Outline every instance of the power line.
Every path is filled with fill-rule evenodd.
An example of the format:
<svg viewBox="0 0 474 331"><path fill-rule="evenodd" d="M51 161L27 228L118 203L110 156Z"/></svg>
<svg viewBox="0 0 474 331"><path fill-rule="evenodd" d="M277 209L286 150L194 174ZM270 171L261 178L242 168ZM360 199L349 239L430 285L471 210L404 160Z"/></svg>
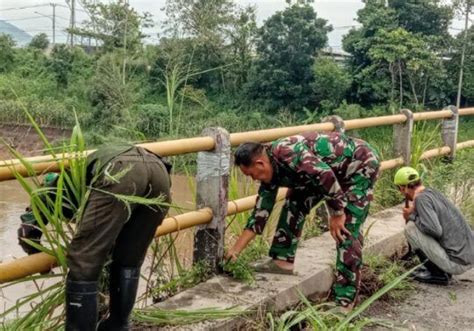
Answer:
<svg viewBox="0 0 474 331"><path fill-rule="evenodd" d="M1 9L1 11L6 11L19 10L33 8L48 6L49 6L49 3L45 4L42 4L30 6L17 7L13 7L4 9Z"/></svg>
<svg viewBox="0 0 474 331"><path fill-rule="evenodd" d="M20 21L33 19L37 19L46 17L49 15L44 15L46 16L35 16L22 18L14 19L0 19L0 21L11 22L16 21ZM56 18L59 18L64 20L69 21L69 19L59 16L56 15Z"/></svg>

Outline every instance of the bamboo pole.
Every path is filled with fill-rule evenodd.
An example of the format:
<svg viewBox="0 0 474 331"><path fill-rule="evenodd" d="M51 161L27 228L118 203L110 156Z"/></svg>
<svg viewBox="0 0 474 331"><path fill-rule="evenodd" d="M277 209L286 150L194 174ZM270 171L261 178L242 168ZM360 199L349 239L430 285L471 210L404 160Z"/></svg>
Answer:
<svg viewBox="0 0 474 331"><path fill-rule="evenodd" d="M474 115L474 107L470 108L459 109L459 111L458 111L460 116L473 115Z"/></svg>
<svg viewBox="0 0 474 331"><path fill-rule="evenodd" d="M231 145L236 146L244 142L250 141L263 142L267 142L284 137L293 135L308 131L334 131L334 123L318 123L316 124L304 125L291 127L270 129L261 130L245 132L238 133L234 133L230 134Z"/></svg>
<svg viewBox="0 0 474 331"><path fill-rule="evenodd" d="M456 145L456 149L461 149L470 148L474 147L474 140L469 140L471 141L467 141L459 143Z"/></svg>
<svg viewBox="0 0 474 331"><path fill-rule="evenodd" d="M357 119L349 120L344 121L346 130L358 129L377 126L398 124L402 123L406 121L406 116L402 114L397 114L399 115L394 115L377 117L373 117L361 119Z"/></svg>
<svg viewBox="0 0 474 331"><path fill-rule="evenodd" d="M423 160L435 157L449 154L451 150L451 148L447 146L445 146L438 148L429 150L424 152L420 157L420 160Z"/></svg>
<svg viewBox="0 0 474 331"><path fill-rule="evenodd" d="M399 158L383 161L381 162L380 171L386 170L390 169L395 168L404 164L404 160L403 157L399 157Z"/></svg>
<svg viewBox="0 0 474 331"><path fill-rule="evenodd" d="M413 115L414 121L429 120L439 119L450 118L454 115L453 114L450 110L444 110L440 111L432 112L427 112L413 113Z"/></svg>
<svg viewBox="0 0 474 331"><path fill-rule="evenodd" d="M47 272L53 268L57 266L55 258L45 253L39 253L19 258L8 262L0 263L0 284L1 284L19 279L38 273Z"/></svg>

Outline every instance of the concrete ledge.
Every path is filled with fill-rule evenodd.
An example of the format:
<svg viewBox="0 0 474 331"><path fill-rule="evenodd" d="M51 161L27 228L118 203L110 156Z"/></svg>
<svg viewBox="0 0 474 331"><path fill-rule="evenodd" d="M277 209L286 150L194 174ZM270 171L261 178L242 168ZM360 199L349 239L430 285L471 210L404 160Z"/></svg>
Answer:
<svg viewBox="0 0 474 331"><path fill-rule="evenodd" d="M192 310L206 308L226 308L238 306L243 309L255 311L255 316L266 311L281 311L296 304L299 300L298 289L306 296L313 297L326 295L331 288L334 278L333 267L335 263L335 243L328 232L319 237L310 239L302 243L297 252L295 268L299 275L294 276L267 274L258 274L256 284L250 287L225 276L217 276L188 290L184 291L169 299L153 306L159 309L171 309ZM401 212L401 205L379 213L367 219L365 229L369 229L364 245L364 252L369 253L390 256L401 251L406 244L403 233L404 223ZM246 319L252 318L251 315L244 318L238 318L201 323L178 327L168 327L165 329L174 330L234 330L242 326Z"/></svg>

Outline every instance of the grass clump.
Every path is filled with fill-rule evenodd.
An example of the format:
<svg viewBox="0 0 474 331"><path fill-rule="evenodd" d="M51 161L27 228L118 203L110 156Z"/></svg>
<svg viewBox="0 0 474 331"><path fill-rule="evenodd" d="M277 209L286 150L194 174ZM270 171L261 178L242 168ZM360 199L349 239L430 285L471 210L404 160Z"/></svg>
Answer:
<svg viewBox="0 0 474 331"><path fill-rule="evenodd" d="M373 303L389 293L400 285L400 283L406 279L410 273L417 269L418 265L397 276L373 294L359 305L351 312L345 315L338 312L334 304L324 303L313 305L300 291L301 304L299 308L288 311L278 317L274 317L270 312L267 315L268 330L274 331L293 330L335 330L337 331L360 330L369 325L382 325L388 327L392 326L388 322L379 320L371 319L361 315Z"/></svg>
<svg viewBox="0 0 474 331"><path fill-rule="evenodd" d="M205 262L201 261L192 266L192 268L187 270L183 270L178 276L163 284L153 287L150 293L154 303L163 301L167 298L172 296L179 292L192 287L199 283L204 281L210 277L211 273L211 268Z"/></svg>
<svg viewBox="0 0 474 331"><path fill-rule="evenodd" d="M360 294L362 298L371 296L381 288L391 283L401 275L407 271L406 263L399 261L394 258L390 259L380 255L372 255L366 254L364 257L364 264L361 271L362 278ZM396 300L400 300L406 297L415 287L406 279L401 279L393 289L380 299L389 301Z"/></svg>
<svg viewBox="0 0 474 331"><path fill-rule="evenodd" d="M133 311L132 319L139 324L152 326L173 325L183 325L208 321L229 318L236 317L251 313L251 311L246 311L233 307L225 309L213 308L208 308L192 310L173 310L151 309L137 309Z"/></svg>
<svg viewBox="0 0 474 331"><path fill-rule="evenodd" d="M242 281L248 285L252 286L255 282L255 277L254 270L251 266L251 263L259 259L268 253L269 245L260 235L240 254L238 258L235 262L229 261L228 262L224 261L222 262L221 266L225 274L229 275L238 280Z"/></svg>

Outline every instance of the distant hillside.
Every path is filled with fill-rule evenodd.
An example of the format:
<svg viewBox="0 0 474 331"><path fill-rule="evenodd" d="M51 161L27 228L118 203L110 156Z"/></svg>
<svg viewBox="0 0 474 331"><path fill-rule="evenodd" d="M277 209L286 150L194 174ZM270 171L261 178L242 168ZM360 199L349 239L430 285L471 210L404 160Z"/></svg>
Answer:
<svg viewBox="0 0 474 331"><path fill-rule="evenodd" d="M10 35L15 41L18 47L19 46L23 46L30 42L32 38L29 34L20 29L13 25L7 22L0 20L0 34L3 33Z"/></svg>

